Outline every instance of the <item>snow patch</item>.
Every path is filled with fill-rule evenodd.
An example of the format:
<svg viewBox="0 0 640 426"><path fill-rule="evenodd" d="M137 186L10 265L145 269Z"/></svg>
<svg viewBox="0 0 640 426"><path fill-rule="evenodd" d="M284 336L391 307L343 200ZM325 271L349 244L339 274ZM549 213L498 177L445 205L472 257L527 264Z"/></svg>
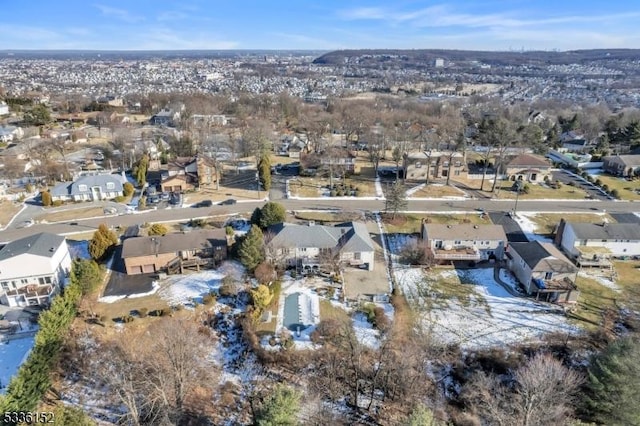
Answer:
<svg viewBox="0 0 640 426"><path fill-rule="evenodd" d="M550 238L537 234L537 224L530 218L535 216L537 213L518 213L515 219L519 225L528 241L553 242Z"/></svg>
<svg viewBox="0 0 640 426"><path fill-rule="evenodd" d="M73 241L67 240L67 243L71 258L91 259L88 249L89 241L85 240Z"/></svg>
<svg viewBox="0 0 640 426"><path fill-rule="evenodd" d="M31 350L34 345L34 337L26 337L17 339L9 340L5 342L0 340L0 394L4 394L11 379L17 372L19 368L27 359Z"/></svg>

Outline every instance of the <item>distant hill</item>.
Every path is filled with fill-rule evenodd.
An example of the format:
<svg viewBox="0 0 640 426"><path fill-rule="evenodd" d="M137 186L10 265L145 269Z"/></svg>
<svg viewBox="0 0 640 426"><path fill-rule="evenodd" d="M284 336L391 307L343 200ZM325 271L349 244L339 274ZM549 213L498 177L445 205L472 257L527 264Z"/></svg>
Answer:
<svg viewBox="0 0 640 426"><path fill-rule="evenodd" d="M434 62L436 58L441 58L448 62L458 62L477 61L492 65L515 65L570 64L581 63L599 60L640 60L640 49L600 49L565 51L561 52L553 51L526 51L522 52L506 51L480 51L458 50L428 49L405 50L385 49L368 49L366 50L339 50L327 53L314 60L314 64L342 65L353 60L359 59L359 62L373 62L377 61L392 62L413 62L417 63Z"/></svg>

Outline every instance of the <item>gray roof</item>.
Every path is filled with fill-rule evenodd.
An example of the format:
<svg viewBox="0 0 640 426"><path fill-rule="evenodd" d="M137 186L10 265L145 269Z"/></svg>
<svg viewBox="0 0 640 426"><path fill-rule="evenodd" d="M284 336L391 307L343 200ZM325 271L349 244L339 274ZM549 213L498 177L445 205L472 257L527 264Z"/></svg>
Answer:
<svg viewBox="0 0 640 426"><path fill-rule="evenodd" d="M39 233L10 242L0 250L0 261L24 254L30 254L45 257L52 257L55 252L65 241L65 237L56 234L46 233Z"/></svg>
<svg viewBox="0 0 640 426"><path fill-rule="evenodd" d="M196 230L185 233L178 233L168 234L164 236L127 238L122 244L122 257L127 258L159 254L172 253L184 250L188 250L209 249L213 247L227 245L226 234L222 228L215 230Z"/></svg>
<svg viewBox="0 0 640 426"><path fill-rule="evenodd" d="M459 224L453 225L426 223L422 225L426 230L426 235L428 240L492 240L507 241L507 237L502 225L488 224L482 224L478 225L470 224Z"/></svg>
<svg viewBox="0 0 640 426"><path fill-rule="evenodd" d="M312 225L302 225L290 223L280 223L269 227L267 232L273 234L273 238L268 243L274 247L293 248L331 248L340 247L341 250L352 252L374 251L375 246L369 235L365 225L358 222L347 222L336 226Z"/></svg>
<svg viewBox="0 0 640 426"><path fill-rule="evenodd" d="M592 223L568 223L564 226L570 226L572 229L578 240L633 240L635 241L640 240L640 225L629 223L606 223L602 224Z"/></svg>
<svg viewBox="0 0 640 426"><path fill-rule="evenodd" d="M634 167L640 165L640 155L615 155L613 156L606 156L602 159L606 162L618 162L626 166Z"/></svg>
<svg viewBox="0 0 640 426"><path fill-rule="evenodd" d="M510 243L510 249L514 250L525 262L531 269L532 271L543 272L572 273L577 272L577 267L562 254L553 244L536 241L530 242L516 242Z"/></svg>
<svg viewBox="0 0 640 426"><path fill-rule="evenodd" d="M123 192L123 179L121 175L109 174L100 174L98 175L91 175L83 176L70 183L68 182L57 185L50 190L52 196L58 196L77 195L91 192L91 188L96 186L100 187L103 192ZM108 190L106 186L108 182L114 183L114 188ZM80 191L79 185L86 185L87 187L86 191Z"/></svg>

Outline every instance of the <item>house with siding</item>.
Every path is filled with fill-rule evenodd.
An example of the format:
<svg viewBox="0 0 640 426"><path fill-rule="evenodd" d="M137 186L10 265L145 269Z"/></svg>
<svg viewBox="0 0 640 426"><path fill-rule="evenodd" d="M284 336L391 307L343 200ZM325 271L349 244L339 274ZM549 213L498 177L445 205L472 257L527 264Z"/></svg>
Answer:
<svg viewBox="0 0 640 426"><path fill-rule="evenodd" d="M507 255L507 265L525 289L526 293L551 302L562 303L576 303L578 294L574 282L578 271L577 267L568 259L551 243L533 241L529 242L514 242L510 244Z"/></svg>
<svg viewBox="0 0 640 426"><path fill-rule="evenodd" d="M448 177L465 177L467 174L467 168L464 154L459 152L435 151L425 151L423 152L406 153L403 158L403 167L404 175L407 180L421 182L446 179Z"/></svg>
<svg viewBox="0 0 640 426"><path fill-rule="evenodd" d="M475 261L490 260L501 260L507 247L508 241L504 229L501 225L486 225L464 224L451 225L427 223L422 223L422 237L436 262L445 262L463 260Z"/></svg>
<svg viewBox="0 0 640 426"><path fill-rule="evenodd" d="M167 165L166 170L152 171L160 174L161 178L160 186L162 191L171 192L181 192L201 188L216 188L218 181L218 173L214 159L201 155L197 155L193 157L179 157L170 161Z"/></svg>
<svg viewBox="0 0 640 426"><path fill-rule="evenodd" d="M0 249L0 303L13 307L24 306L47 305L63 285L71 269L72 259L65 238L56 234L46 233L40 233L12 241Z"/></svg>
<svg viewBox="0 0 640 426"><path fill-rule="evenodd" d="M616 176L634 176L635 171L640 168L640 155L616 155L612 156L607 156L603 157L603 169L609 173Z"/></svg>
<svg viewBox="0 0 640 426"><path fill-rule="evenodd" d="M608 259L617 257L640 256L640 225L628 223L608 223L604 220L599 223L581 223L571 222L561 219L555 237L555 241L569 257L581 266L610 266Z"/></svg>
<svg viewBox="0 0 640 426"><path fill-rule="evenodd" d="M312 221L306 225L287 223L279 223L268 228L265 234L269 236L267 243L267 256L271 262L282 261L288 266L298 267L304 269L316 269L322 266L324 258L335 257L340 264L363 267L370 271L374 270L375 246L364 223L358 222L348 222L334 226L315 225Z"/></svg>
<svg viewBox="0 0 640 426"><path fill-rule="evenodd" d="M134 237L123 240L122 247L122 256L127 274L132 275L165 271L173 266L180 270L186 266L203 266L212 267L227 258L227 240L225 231L221 229L215 230L195 230L183 233L175 233L161 236Z"/></svg>
<svg viewBox="0 0 640 426"><path fill-rule="evenodd" d="M126 181L125 176L114 174L100 174L96 175L87 175L79 177L75 181L62 183L57 185L50 190L51 196L53 201L59 200L62 201L92 201L109 200L123 195L123 185Z"/></svg>

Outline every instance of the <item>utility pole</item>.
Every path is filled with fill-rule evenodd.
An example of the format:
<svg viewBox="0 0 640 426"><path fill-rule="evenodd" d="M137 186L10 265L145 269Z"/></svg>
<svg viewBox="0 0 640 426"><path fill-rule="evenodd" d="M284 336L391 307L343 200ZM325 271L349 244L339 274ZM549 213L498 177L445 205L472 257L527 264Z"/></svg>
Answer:
<svg viewBox="0 0 640 426"><path fill-rule="evenodd" d="M257 184L258 198L259 200L260 198L260 186L259 171L256 171L256 176L255 174Z"/></svg>

